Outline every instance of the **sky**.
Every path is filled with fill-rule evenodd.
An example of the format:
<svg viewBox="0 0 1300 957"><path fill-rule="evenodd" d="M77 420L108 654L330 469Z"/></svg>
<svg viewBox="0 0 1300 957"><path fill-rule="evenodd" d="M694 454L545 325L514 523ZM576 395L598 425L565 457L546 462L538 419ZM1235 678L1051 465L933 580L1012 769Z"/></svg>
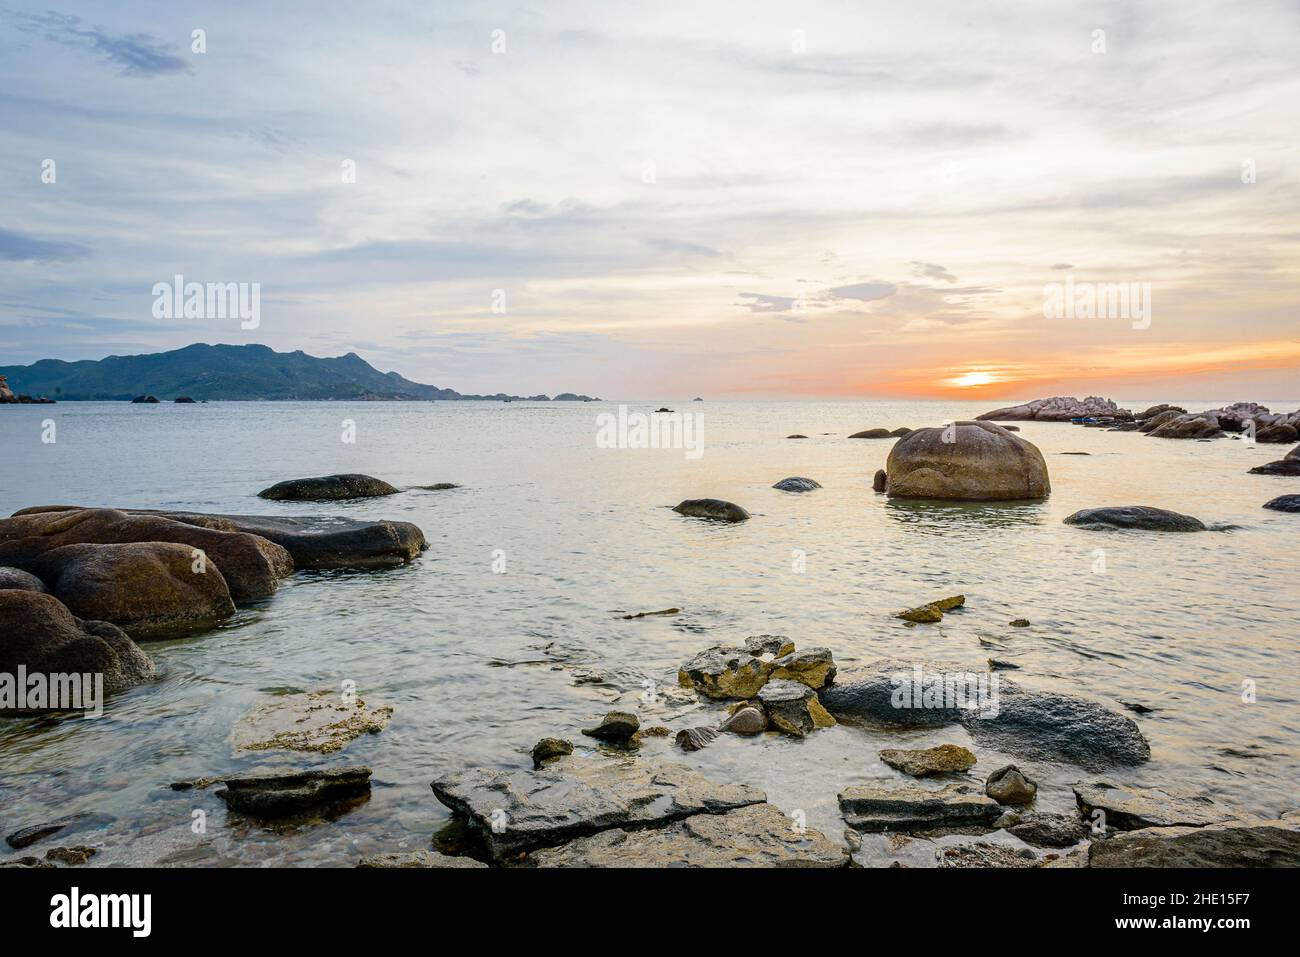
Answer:
<svg viewBox="0 0 1300 957"><path fill-rule="evenodd" d="M1300 399L1300 2L970 2L459 3L69 2L0 3L0 365L162 351L195 342L258 343L322 356L358 352L379 369L463 392L733 397L1024 398L1059 395ZM258 328L225 317L156 318L154 285L187 281L259 284ZM1068 282L1075 295L1102 284L1143 292L1144 316L1045 316L1045 301Z"/></svg>

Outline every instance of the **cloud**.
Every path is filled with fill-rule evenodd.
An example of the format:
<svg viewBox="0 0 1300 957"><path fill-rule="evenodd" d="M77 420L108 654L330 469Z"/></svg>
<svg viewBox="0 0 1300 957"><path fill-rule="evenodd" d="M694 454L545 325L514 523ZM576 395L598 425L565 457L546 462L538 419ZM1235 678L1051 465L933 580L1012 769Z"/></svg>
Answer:
<svg viewBox="0 0 1300 957"><path fill-rule="evenodd" d="M146 77L174 73L192 72L189 62L173 52L176 48L175 44L160 42L148 33L112 35L96 27L83 27L80 17L51 11L38 14L11 14L23 31L41 34L45 39L72 47L87 49L118 66L122 76Z"/></svg>
<svg viewBox="0 0 1300 957"><path fill-rule="evenodd" d="M866 282L835 287L827 291L829 296L836 299L852 299L867 302L877 301L894 295L898 289L897 284L885 282Z"/></svg>
<svg viewBox="0 0 1300 957"><path fill-rule="evenodd" d="M912 264L916 274L924 278L934 279L946 282L956 282L957 278L943 266L914 260Z"/></svg>
<svg viewBox="0 0 1300 957"><path fill-rule="evenodd" d="M90 255L90 249L76 242L41 240L0 228L0 260L20 262L44 262L67 261L82 259Z"/></svg>

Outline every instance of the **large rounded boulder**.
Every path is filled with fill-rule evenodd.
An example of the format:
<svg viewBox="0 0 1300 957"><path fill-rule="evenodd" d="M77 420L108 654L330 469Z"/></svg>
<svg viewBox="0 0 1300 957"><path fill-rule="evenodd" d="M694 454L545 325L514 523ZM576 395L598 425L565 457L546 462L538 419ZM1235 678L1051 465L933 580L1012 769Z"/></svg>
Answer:
<svg viewBox="0 0 1300 957"><path fill-rule="evenodd" d="M363 474L336 474L327 476L302 478L283 481L259 492L261 498L280 501L302 501L341 500L384 496L396 494L399 490L385 481Z"/></svg>
<svg viewBox="0 0 1300 957"><path fill-rule="evenodd" d="M116 624L136 640L169 638L204 630L233 615L236 609L221 571L201 553L187 545L163 542L139 542L118 544L84 544L65 546L46 553L42 560L52 592L77 617Z"/></svg>
<svg viewBox="0 0 1300 957"><path fill-rule="evenodd" d="M1035 445L990 422L960 422L940 428L918 429L899 439L891 450L886 464L888 497L986 501L1033 499L1043 498L1050 493L1050 482L1044 457Z"/></svg>
<svg viewBox="0 0 1300 957"><path fill-rule="evenodd" d="M153 662L122 630L108 623L78 619L53 596L25 590L2 590L0 594L0 674L16 675L21 665L29 675L103 674L105 693L120 691L150 681L154 676ZM0 709L0 718L8 714Z"/></svg>

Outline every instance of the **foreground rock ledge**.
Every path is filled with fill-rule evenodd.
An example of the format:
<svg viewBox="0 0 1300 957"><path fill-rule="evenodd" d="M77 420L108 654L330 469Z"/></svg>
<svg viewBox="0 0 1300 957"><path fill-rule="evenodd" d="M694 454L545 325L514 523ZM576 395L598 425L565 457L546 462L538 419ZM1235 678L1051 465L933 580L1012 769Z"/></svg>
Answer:
<svg viewBox="0 0 1300 957"><path fill-rule="evenodd" d="M963 785L954 785L938 790L929 790L918 787L882 788L851 786L839 794L838 801L846 823L855 830L866 832L898 831L902 832L959 830L992 831L994 822L1002 813L1002 808L996 801Z"/></svg>
<svg viewBox="0 0 1300 957"><path fill-rule="evenodd" d="M1194 868L1217 867L1300 867L1300 831L1295 821L1246 818L1203 827L1152 827L1129 832L1090 845L1088 863L1090 867L1141 868L1164 867Z"/></svg>
<svg viewBox="0 0 1300 957"><path fill-rule="evenodd" d="M719 784L680 764L664 764L649 768L634 759L607 761L568 757L550 762L541 769L506 771L477 767L431 782L435 797L450 809L464 816L481 834L493 858L502 863L521 853L555 846L613 828L659 826L700 814L718 814L767 801L763 791L745 785Z"/></svg>

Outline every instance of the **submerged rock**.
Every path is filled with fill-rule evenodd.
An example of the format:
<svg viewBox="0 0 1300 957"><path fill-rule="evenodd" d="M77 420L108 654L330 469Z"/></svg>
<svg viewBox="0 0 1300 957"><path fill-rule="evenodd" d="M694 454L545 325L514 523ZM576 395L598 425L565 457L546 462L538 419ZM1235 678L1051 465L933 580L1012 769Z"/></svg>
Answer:
<svg viewBox="0 0 1300 957"><path fill-rule="evenodd" d="M1151 827L1120 834L1103 841L1095 841L1090 845L1088 867L1190 868L1300 867L1300 831L1292 821L1247 818L1203 827Z"/></svg>
<svg viewBox="0 0 1300 957"><path fill-rule="evenodd" d="M993 830L993 823L1002 813L999 805L989 797L974 793L965 785L953 785L940 790L929 790L917 787L889 788L850 786L838 795L839 806L847 824L855 830L866 832L903 832L958 830Z"/></svg>
<svg viewBox="0 0 1300 957"><path fill-rule="evenodd" d="M45 553L39 561L53 592L77 617L113 623L137 640L169 638L208 629L233 615L236 609L225 580L219 568L190 546L165 542L136 542L119 544L84 544L63 546Z"/></svg>
<svg viewBox="0 0 1300 957"><path fill-rule="evenodd" d="M802 434L792 434L785 437L788 439L807 439L809 436Z"/></svg>
<svg viewBox="0 0 1300 957"><path fill-rule="evenodd" d="M804 737L815 729L834 726L836 721L824 708L812 688L798 681L772 678L759 690L758 697L767 712L769 723L777 730L794 737Z"/></svg>
<svg viewBox="0 0 1300 957"><path fill-rule="evenodd" d="M539 740L531 752L535 768L540 767L548 760L572 754L574 749L572 743L566 740L552 737L546 737Z"/></svg>
<svg viewBox="0 0 1300 957"><path fill-rule="evenodd" d="M1091 821L1099 810L1106 828L1123 831L1152 827L1185 826L1199 827L1222 821L1230 814L1206 795L1174 794L1155 789L1135 790L1104 781L1094 783L1076 785L1073 789L1080 814Z"/></svg>
<svg viewBox="0 0 1300 957"><path fill-rule="evenodd" d="M398 493L398 489L386 482L364 474L348 473L288 480L280 482L259 492L258 496L265 499L280 501L310 501L341 500L385 496Z"/></svg>
<svg viewBox="0 0 1300 957"><path fill-rule="evenodd" d="M1300 476L1300 459L1294 458L1284 458L1249 470L1249 474L1256 474L1290 476Z"/></svg>
<svg viewBox="0 0 1300 957"><path fill-rule="evenodd" d="M52 595L13 589L0 592L0 675L16 676L21 666L29 675L84 674L103 675L103 692L109 695L144 683L156 676L153 662L122 630L106 622L84 621L76 617ZM35 707L29 698L27 708L18 710L16 701L8 702L0 698L0 718L50 710L48 701ZM83 706L92 704L84 698L92 689L83 690Z"/></svg>
<svg viewBox="0 0 1300 957"><path fill-rule="evenodd" d="M43 593L47 591L45 585L37 576L20 569L8 567L0 567L0 590L22 590Z"/></svg>
<svg viewBox="0 0 1300 957"><path fill-rule="evenodd" d="M1007 765L991 773L985 783L985 793L1002 805L1024 805L1033 801L1037 791L1037 783L1028 778L1016 765Z"/></svg>
<svg viewBox="0 0 1300 957"><path fill-rule="evenodd" d="M552 762L534 771L475 768L443 777L430 785L439 801L468 820L480 832L492 856L500 862L522 852L552 846L612 828L661 825L696 814L717 814L767 800L763 792L749 786L714 783L686 766L671 763L648 766L632 759L604 760L573 758Z"/></svg>
<svg viewBox="0 0 1300 957"><path fill-rule="evenodd" d="M772 487L779 490L791 492L805 492L823 488L820 484L814 480L803 477L789 477L774 484Z"/></svg>
<svg viewBox="0 0 1300 957"><path fill-rule="evenodd" d="M685 500L674 507L673 511L685 516L701 518L732 523L740 522L750 519L750 514L745 509L733 503L721 500L705 499Z"/></svg>
<svg viewBox="0 0 1300 957"><path fill-rule="evenodd" d="M676 744L684 751L691 752L701 750L718 737L719 731L705 726L680 730L675 737Z"/></svg>
<svg viewBox="0 0 1300 957"><path fill-rule="evenodd" d="M1086 509L1073 513L1064 520L1065 524L1095 529L1100 528L1112 528L1157 531L1189 532L1206 530L1204 523L1194 517L1163 509L1146 506L1124 506Z"/></svg>
<svg viewBox="0 0 1300 957"><path fill-rule="evenodd" d="M759 803L718 814L696 814L664 827L632 830L610 829L592 836L579 838L562 847L537 851L529 856L529 864L539 867L697 867L720 868L745 867L845 867L850 864L847 849L816 830L802 827L771 804Z"/></svg>
<svg viewBox="0 0 1300 957"><path fill-rule="evenodd" d="M1277 497L1265 503L1263 507L1272 510L1286 512L1300 512L1300 494L1290 494Z"/></svg>
<svg viewBox="0 0 1300 957"><path fill-rule="evenodd" d="M638 716L629 712L611 711L604 716L598 725L582 730L582 734L601 740L620 743L627 742L636 735L640 727Z"/></svg>
<svg viewBox="0 0 1300 957"><path fill-rule="evenodd" d="M917 777L966 771L975 766L977 760L974 754L966 748L951 744L944 744L928 748L907 750L887 749L880 751L880 758L887 765L906 774Z"/></svg>
<svg viewBox="0 0 1300 957"><path fill-rule="evenodd" d="M1036 446L996 425L985 422L959 422L947 427L919 429L898 440L891 449L886 466L888 481L887 494L892 498L924 498L981 501L1012 500L1042 498L1051 492L1046 462Z"/></svg>
<svg viewBox="0 0 1300 957"><path fill-rule="evenodd" d="M486 869L489 865L465 856L451 856L424 849L412 851L372 855L363 858L355 865L359 868L382 869L446 868L455 869Z"/></svg>
<svg viewBox="0 0 1300 957"><path fill-rule="evenodd" d="M8 835L5 840L10 847L16 850L21 850L56 834L62 834L66 836L91 829L104 827L112 823L114 819L108 815L90 812L83 812L47 822L22 828Z"/></svg>
<svg viewBox="0 0 1300 957"><path fill-rule="evenodd" d="M945 612L964 606L965 600L965 595L956 595L925 604L900 613L895 617L915 623L934 623L942 620Z"/></svg>
<svg viewBox="0 0 1300 957"><path fill-rule="evenodd" d="M236 751L284 750L323 753L335 753L360 735L378 733L386 727L393 713L392 706L369 707L357 694L346 695L339 691L328 689L319 691L267 696L240 719L231 732L230 741Z"/></svg>
<svg viewBox="0 0 1300 957"><path fill-rule="evenodd" d="M272 818L298 814L326 804L352 799L370 793L371 768L362 766L317 770L256 773L224 778L225 788L215 793L233 811L253 817Z"/></svg>
<svg viewBox="0 0 1300 957"><path fill-rule="evenodd" d="M885 439L894 437L889 430L882 428L874 428L855 433L849 436L850 439Z"/></svg>

